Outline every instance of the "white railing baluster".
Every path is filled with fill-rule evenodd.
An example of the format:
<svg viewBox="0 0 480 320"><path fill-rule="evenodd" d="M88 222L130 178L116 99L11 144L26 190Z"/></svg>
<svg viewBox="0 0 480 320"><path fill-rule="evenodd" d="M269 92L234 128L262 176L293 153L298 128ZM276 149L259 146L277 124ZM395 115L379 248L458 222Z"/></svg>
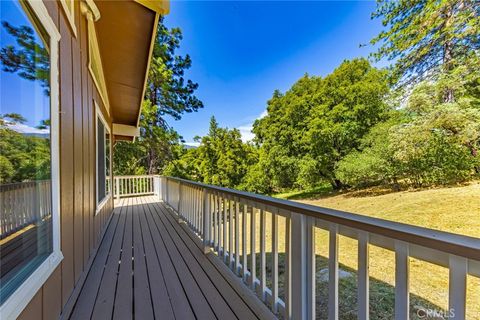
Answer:
<svg viewBox="0 0 480 320"><path fill-rule="evenodd" d="M188 202L189 208L189 217L190 221L189 222L191 230L192 228L195 232L195 226L194 209L194 201L193 188L190 186L188 186L189 196Z"/></svg>
<svg viewBox="0 0 480 320"><path fill-rule="evenodd" d="M240 223L239 215L240 209L240 205L238 199L235 199L235 272L238 276L240 268L240 254L239 256L240 248L240 233L239 229Z"/></svg>
<svg viewBox="0 0 480 320"><path fill-rule="evenodd" d="M227 257L226 253L227 245L226 246L227 240L227 228L226 217L227 213L225 195L222 199L222 224L223 228L222 245L222 254L224 262L225 263L227 263Z"/></svg>
<svg viewBox="0 0 480 320"><path fill-rule="evenodd" d="M197 227L199 231L200 234L203 235L202 230L202 222L203 224L202 217L202 201L201 203L202 197L201 198L202 192L202 191L199 187L197 190Z"/></svg>
<svg viewBox="0 0 480 320"><path fill-rule="evenodd" d="M217 226L218 222L218 210L217 193L213 194L213 226L214 238L213 245L214 251L218 251L218 230Z"/></svg>
<svg viewBox="0 0 480 320"><path fill-rule="evenodd" d="M197 224L196 205L196 191L194 187L191 187L191 201L192 219L192 227L195 232L197 232Z"/></svg>
<svg viewBox="0 0 480 320"><path fill-rule="evenodd" d="M448 311L452 313L450 318L457 320L466 319L466 303L467 299L466 295L467 289L466 287L467 283L468 261L466 258L453 255L450 255L449 260L449 265L450 269L449 274L449 309Z"/></svg>
<svg viewBox="0 0 480 320"><path fill-rule="evenodd" d="M219 201L218 206L219 209L218 214L218 228L219 240L219 244L218 253L220 257L223 257L223 248L224 244L223 231L223 222L222 224L223 216L223 205L222 207L223 201L223 196L222 193L218 200Z"/></svg>
<svg viewBox="0 0 480 320"><path fill-rule="evenodd" d="M232 199L228 197L228 217L229 237L229 249L228 254L229 264L229 268L233 270L234 268L233 246L233 210Z"/></svg>
<svg viewBox="0 0 480 320"><path fill-rule="evenodd" d="M284 299L285 306L285 310L284 319L292 319L292 263L291 240L291 219L287 217L285 220L285 253L284 264L285 268L284 279L284 283L285 301Z"/></svg>
<svg viewBox="0 0 480 320"><path fill-rule="evenodd" d="M329 289L328 300L328 320L338 320L338 224L331 224L329 230L329 257L328 261L329 267L329 281L328 285Z"/></svg>
<svg viewBox="0 0 480 320"><path fill-rule="evenodd" d="M278 215L274 212L272 212L272 254L272 286L271 290L272 294L271 301L271 308L274 313L278 313L278 303L277 305L278 299Z"/></svg>
<svg viewBox="0 0 480 320"><path fill-rule="evenodd" d="M247 214L248 208L246 204L243 205L242 222L242 255L243 259L242 266L242 277L244 282L247 283L248 270L248 266L247 245Z"/></svg>
<svg viewBox="0 0 480 320"><path fill-rule="evenodd" d="M266 215L264 210L260 208L260 290L259 288L261 300L266 302L266 244Z"/></svg>
<svg viewBox="0 0 480 320"><path fill-rule="evenodd" d="M198 192L197 188L192 188L192 199L193 205L192 203L193 211L193 226L196 232L198 233L199 228L198 227Z"/></svg>
<svg viewBox="0 0 480 320"><path fill-rule="evenodd" d="M251 257L250 276L250 285L251 289L255 292L256 272L256 255L255 257L256 249L256 211L257 209L253 206L252 205L252 210L250 218L251 218L250 227L250 253Z"/></svg>
<svg viewBox="0 0 480 320"><path fill-rule="evenodd" d="M409 248L408 243L401 241L395 241L395 320L401 320L409 319Z"/></svg>
<svg viewBox="0 0 480 320"><path fill-rule="evenodd" d="M307 277L306 281L307 293L307 304L306 309L307 319L312 320L316 318L316 248L315 225L315 219L311 217L307 217L306 228L307 226L306 235L306 267Z"/></svg>
<svg viewBox="0 0 480 320"><path fill-rule="evenodd" d="M210 216L211 218L210 199L210 193L206 190L208 189L203 189L203 238L204 252L208 252L211 245L211 223Z"/></svg>

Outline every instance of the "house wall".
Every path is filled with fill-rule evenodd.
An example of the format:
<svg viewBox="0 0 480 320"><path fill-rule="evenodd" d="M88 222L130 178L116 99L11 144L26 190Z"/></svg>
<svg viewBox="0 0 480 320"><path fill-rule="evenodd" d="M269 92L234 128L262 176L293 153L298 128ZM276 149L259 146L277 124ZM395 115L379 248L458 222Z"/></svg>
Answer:
<svg viewBox="0 0 480 320"><path fill-rule="evenodd" d="M76 286L85 274L89 259L100 242L103 230L113 210L113 201L111 197L99 213L95 215L96 207L95 202L96 186L95 169L96 165L95 152L95 109L94 100L98 103L111 129L111 120L88 70L88 54L87 21L80 11L79 1L75 1L75 15L76 37L73 33L61 4L57 1L43 0L61 35L59 46L60 98L60 150L61 242L61 248L64 258L61 264L53 273L20 315L18 319L57 319L61 313Z"/></svg>

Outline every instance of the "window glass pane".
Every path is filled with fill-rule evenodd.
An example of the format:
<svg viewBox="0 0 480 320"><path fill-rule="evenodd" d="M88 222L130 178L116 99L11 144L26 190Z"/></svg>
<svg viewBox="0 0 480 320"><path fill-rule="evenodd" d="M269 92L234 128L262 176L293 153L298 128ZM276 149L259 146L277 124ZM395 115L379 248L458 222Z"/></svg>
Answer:
<svg viewBox="0 0 480 320"><path fill-rule="evenodd" d="M110 150L111 150L110 147L111 140L110 139L110 135L107 130L105 133L106 149L105 155L106 183L106 193L107 195L110 194L111 187L110 180L110 155L111 157Z"/></svg>
<svg viewBox="0 0 480 320"><path fill-rule="evenodd" d="M105 198L106 194L106 183L105 179L106 175L105 164L105 128L103 122L99 116L97 123L97 167L98 195L98 204Z"/></svg>
<svg viewBox="0 0 480 320"><path fill-rule="evenodd" d="M0 304L4 302L18 287L45 259L52 251L51 157L50 134L50 61L48 45L48 37L29 9L18 2L0 0L0 60L1 64L0 87L0 224Z"/></svg>

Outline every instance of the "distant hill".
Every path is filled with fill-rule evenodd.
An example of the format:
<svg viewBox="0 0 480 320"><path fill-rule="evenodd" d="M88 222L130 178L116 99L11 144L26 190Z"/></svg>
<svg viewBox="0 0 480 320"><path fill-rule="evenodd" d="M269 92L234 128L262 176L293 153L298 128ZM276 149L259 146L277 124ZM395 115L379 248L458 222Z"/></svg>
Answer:
<svg viewBox="0 0 480 320"><path fill-rule="evenodd" d="M194 149L198 148L198 146L188 145L184 144L183 146L187 149Z"/></svg>
<svg viewBox="0 0 480 320"><path fill-rule="evenodd" d="M47 139L51 136L50 135L49 133L22 133L24 136L35 137Z"/></svg>

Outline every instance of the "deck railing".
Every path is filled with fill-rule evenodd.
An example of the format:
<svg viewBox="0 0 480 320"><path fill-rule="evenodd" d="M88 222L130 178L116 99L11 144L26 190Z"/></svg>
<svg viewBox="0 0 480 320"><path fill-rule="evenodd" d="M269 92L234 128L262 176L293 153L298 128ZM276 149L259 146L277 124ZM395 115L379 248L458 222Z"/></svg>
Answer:
<svg viewBox="0 0 480 320"><path fill-rule="evenodd" d="M212 250L252 290L276 313L288 319L316 319L316 301L315 230L322 229L328 233L328 319L339 319L339 235L357 240L358 245L357 298L359 319L369 319L369 244L386 249L395 254L395 320L408 319L410 314L409 291L409 257L449 268L449 310L454 310L454 319L466 319L466 296L467 274L480 278L480 239L473 238L385 220L238 191L170 177L151 176L152 189L147 189L171 208L203 241L206 252ZM279 243L284 243L284 257L279 260ZM141 195L145 191L141 190L136 193L129 192L125 194ZM279 273L279 267L283 267L284 271ZM272 247L266 248L268 242ZM128 180L133 178L119 177Z"/></svg>
<svg viewBox="0 0 480 320"><path fill-rule="evenodd" d="M299 203L167 177L160 177L160 198L179 214L204 242L205 246L216 252L218 256L274 311L289 319L315 319L315 282L315 227L329 232L328 251L328 319L339 319L339 266L338 261L339 235L358 240L358 319L369 319L369 244L384 248L395 253L395 319L409 319L409 257L449 268L449 310L454 310L455 319L466 319L466 284L467 274L480 278L480 239L453 234ZM279 297L279 241L285 241L283 296ZM267 226L271 229L271 249L271 281L267 284L266 256ZM279 217L285 224L285 239L279 239ZM265 220L267 211L271 221Z"/></svg>
<svg viewBox="0 0 480 320"><path fill-rule="evenodd" d="M51 213L51 185L50 180L41 180L39 181L34 181L6 184L0 185L0 240L15 232L50 215Z"/></svg>
<svg viewBox="0 0 480 320"><path fill-rule="evenodd" d="M114 197L116 198L138 196L150 195L157 194L156 189L155 181L158 183L159 176L149 175L133 175L128 176L114 176Z"/></svg>

